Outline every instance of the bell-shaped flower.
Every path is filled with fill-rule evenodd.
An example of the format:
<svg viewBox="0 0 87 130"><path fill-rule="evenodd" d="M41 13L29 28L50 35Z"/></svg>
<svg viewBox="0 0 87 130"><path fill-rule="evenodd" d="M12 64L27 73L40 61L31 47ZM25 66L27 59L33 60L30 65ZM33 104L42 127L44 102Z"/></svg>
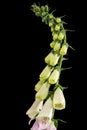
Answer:
<svg viewBox="0 0 87 130"><path fill-rule="evenodd" d="M42 86L44 83L43 81L38 81L36 85L35 86L35 90L38 91L39 91Z"/></svg>
<svg viewBox="0 0 87 130"><path fill-rule="evenodd" d="M43 81L44 81L50 76L52 69L48 64L41 73L40 76L40 80Z"/></svg>
<svg viewBox="0 0 87 130"><path fill-rule="evenodd" d="M47 97L49 90L50 84L47 82L45 82L36 94L35 96L36 100L43 100Z"/></svg>
<svg viewBox="0 0 87 130"><path fill-rule="evenodd" d="M51 120L53 116L53 106L51 98L48 98L44 104L42 109L36 118L36 122L37 120L39 124L39 128L42 130L43 129L47 129L49 126L51 122Z"/></svg>
<svg viewBox="0 0 87 130"><path fill-rule="evenodd" d="M43 105L43 101L35 100L31 107L27 110L26 115L28 115L29 119L30 117L32 121L33 120L37 114L41 111Z"/></svg>
<svg viewBox="0 0 87 130"><path fill-rule="evenodd" d="M55 69L54 70L51 74L48 81L49 81L50 84L54 84L58 81L60 74L59 70Z"/></svg>
<svg viewBox="0 0 87 130"><path fill-rule="evenodd" d="M53 66L55 66L58 62L59 58L58 54L53 54L51 51L45 58L45 62L50 65Z"/></svg>
<svg viewBox="0 0 87 130"><path fill-rule="evenodd" d="M65 98L62 90L58 87L55 91L54 93L53 100L53 108L57 110L61 110L65 108Z"/></svg>
<svg viewBox="0 0 87 130"><path fill-rule="evenodd" d="M53 121L47 122L49 121L44 121L43 123L40 119L39 121L36 120L31 129L32 130L57 130L57 128L55 126Z"/></svg>
<svg viewBox="0 0 87 130"><path fill-rule="evenodd" d="M60 55L66 55L67 53L68 47L65 43L60 50Z"/></svg>

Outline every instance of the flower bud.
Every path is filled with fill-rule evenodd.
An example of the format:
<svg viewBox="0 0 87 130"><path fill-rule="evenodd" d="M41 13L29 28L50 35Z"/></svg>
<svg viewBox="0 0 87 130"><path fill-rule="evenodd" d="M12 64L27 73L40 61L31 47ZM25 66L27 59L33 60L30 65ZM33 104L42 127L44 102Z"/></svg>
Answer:
<svg viewBox="0 0 87 130"><path fill-rule="evenodd" d="M53 26L51 26L51 32L55 31L54 30Z"/></svg>
<svg viewBox="0 0 87 130"><path fill-rule="evenodd" d="M60 30L60 26L59 25L55 25L55 31L59 31Z"/></svg>
<svg viewBox="0 0 87 130"><path fill-rule="evenodd" d="M35 118L35 117L40 111L42 109L43 101L35 100L31 107L27 110L26 115L28 115L29 118L31 118L31 120Z"/></svg>
<svg viewBox="0 0 87 130"><path fill-rule="evenodd" d="M61 22L61 19L60 18L56 18L56 22L59 23Z"/></svg>
<svg viewBox="0 0 87 130"><path fill-rule="evenodd" d="M50 47L53 48L55 44L55 41L53 41L50 43Z"/></svg>
<svg viewBox="0 0 87 130"><path fill-rule="evenodd" d="M63 40L64 36L64 35L61 31L59 35L58 34L58 39L61 40Z"/></svg>
<svg viewBox="0 0 87 130"><path fill-rule="evenodd" d="M49 27L52 27L53 25L53 23L51 22L49 22Z"/></svg>
<svg viewBox="0 0 87 130"><path fill-rule="evenodd" d="M39 90L42 86L44 82L42 81L38 81L38 82L35 86L35 90L38 91L39 91Z"/></svg>
<svg viewBox="0 0 87 130"><path fill-rule="evenodd" d="M46 63L52 66L55 66L58 62L59 58L58 54L54 54L51 52L46 56L45 61Z"/></svg>
<svg viewBox="0 0 87 130"><path fill-rule="evenodd" d="M53 34L53 40L57 40L58 38L58 34L54 33Z"/></svg>
<svg viewBox="0 0 87 130"><path fill-rule="evenodd" d="M60 48L61 43L60 45L60 43L56 42L53 48L54 51L58 51Z"/></svg>
<svg viewBox="0 0 87 130"><path fill-rule="evenodd" d="M47 98L45 97L47 97L50 85L48 82L45 82L40 89L36 94L35 96L36 100L43 100Z"/></svg>
<svg viewBox="0 0 87 130"><path fill-rule="evenodd" d="M59 110L61 110L65 108L65 99L63 93L63 92L59 87L55 90L53 100L53 105L54 109Z"/></svg>
<svg viewBox="0 0 87 130"><path fill-rule="evenodd" d="M54 16L51 14L49 14L49 19L53 19Z"/></svg>
<svg viewBox="0 0 87 130"><path fill-rule="evenodd" d="M54 84L58 81L60 74L60 73L56 68L51 74L49 78L49 82L50 84Z"/></svg>
<svg viewBox="0 0 87 130"><path fill-rule="evenodd" d="M68 46L67 45L63 45L60 51L60 55L66 55L67 53Z"/></svg>
<svg viewBox="0 0 87 130"><path fill-rule="evenodd" d="M52 69L51 67L47 65L41 73L40 76L40 80L43 81L44 81L50 76Z"/></svg>

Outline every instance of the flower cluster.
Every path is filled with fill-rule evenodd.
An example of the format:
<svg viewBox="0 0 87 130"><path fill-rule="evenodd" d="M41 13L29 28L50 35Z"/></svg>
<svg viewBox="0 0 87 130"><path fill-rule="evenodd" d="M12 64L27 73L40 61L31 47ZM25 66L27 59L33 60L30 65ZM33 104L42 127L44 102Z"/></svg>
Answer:
<svg viewBox="0 0 87 130"><path fill-rule="evenodd" d="M50 27L52 34L53 41L50 44L51 51L49 53L44 59L44 61L46 64L45 68L42 71L39 76L39 81L36 83L35 88L36 93L35 96L35 100L31 107L27 110L26 115L32 120L36 120L34 124L31 129L32 130L57 130L57 128L54 121L54 111L57 110L61 110L65 109L66 105L65 97L63 91L63 86L60 85L59 82L61 72L62 68L62 62L64 57L67 53L68 48L68 44L66 41L66 32L63 26L63 22L62 22L61 18L57 17L58 18L54 17L52 13L49 13L49 9L47 5L43 6L38 6L35 4L32 5L32 10L35 14L35 15L40 17L42 18L42 22L44 22ZM51 92L50 90L51 87Z"/></svg>

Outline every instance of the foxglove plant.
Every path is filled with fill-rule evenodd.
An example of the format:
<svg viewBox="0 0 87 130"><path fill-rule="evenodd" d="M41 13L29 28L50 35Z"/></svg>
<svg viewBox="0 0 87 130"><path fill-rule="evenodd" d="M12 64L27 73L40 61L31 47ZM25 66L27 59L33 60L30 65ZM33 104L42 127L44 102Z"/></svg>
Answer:
<svg viewBox="0 0 87 130"><path fill-rule="evenodd" d="M61 110L65 109L66 105L65 97L64 94L63 89L64 91L64 87L60 85L59 81L60 81L61 70L63 70L62 67L62 63L65 57L64 57L67 53L69 45L68 44L66 38L66 30L65 30L63 25L64 23L60 17L55 17L54 18L53 13L48 12L50 11L48 5L43 6L39 6L35 4L34 3L31 7L32 11L36 14L35 15L42 18L42 22L45 22L50 28L52 33L52 37L53 39L51 43L50 44L51 51L49 53L44 59L44 61L47 65L46 66L42 71L39 76L39 79L35 86L35 90L36 92L35 96L35 100L31 107L30 107L26 113L31 120L35 119L36 120L31 129L32 130L57 130L58 119L55 119L54 114L56 109L57 110ZM51 87L51 92L50 90Z"/></svg>

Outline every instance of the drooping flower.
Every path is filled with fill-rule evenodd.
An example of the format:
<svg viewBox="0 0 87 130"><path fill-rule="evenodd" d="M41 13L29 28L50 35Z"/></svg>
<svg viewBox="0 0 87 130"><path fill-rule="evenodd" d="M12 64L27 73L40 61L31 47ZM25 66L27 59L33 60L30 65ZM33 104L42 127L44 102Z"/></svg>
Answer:
<svg viewBox="0 0 87 130"><path fill-rule="evenodd" d="M36 120L31 129L32 130L57 130L57 128L55 126L53 121L48 122L44 121L46 122L38 121Z"/></svg>
<svg viewBox="0 0 87 130"><path fill-rule="evenodd" d="M52 73L49 78L49 82L50 84L54 84L58 81L60 73L56 68Z"/></svg>
<svg viewBox="0 0 87 130"><path fill-rule="evenodd" d="M40 112L36 118L37 120L46 121L50 121L52 119L53 113L53 103L51 99L52 98L48 98L44 104L41 111Z"/></svg>
<svg viewBox="0 0 87 130"><path fill-rule="evenodd" d="M43 104L43 101L35 100L31 107L27 110L26 115L28 115L29 119L30 117L32 121L38 113L39 113L42 108Z"/></svg>
<svg viewBox="0 0 87 130"><path fill-rule="evenodd" d="M40 76L40 80L43 81L44 81L49 77L52 70L52 69L48 64L41 73Z"/></svg>
<svg viewBox="0 0 87 130"><path fill-rule="evenodd" d="M32 128L31 129L31 130L35 130L36 127L36 130L51 130L48 128L52 128L52 123L51 125L52 121L51 120L53 116L53 106L51 98L48 98L44 104L42 109L36 118L36 120ZM55 130L54 128L53 130Z"/></svg>
<svg viewBox="0 0 87 130"><path fill-rule="evenodd" d="M55 91L54 93L53 102L53 108L59 110L61 110L65 108L65 98L62 90L58 87Z"/></svg>
<svg viewBox="0 0 87 130"><path fill-rule="evenodd" d="M45 82L36 94L35 96L36 100L43 100L47 98L45 97L47 97L50 85L48 82Z"/></svg>

